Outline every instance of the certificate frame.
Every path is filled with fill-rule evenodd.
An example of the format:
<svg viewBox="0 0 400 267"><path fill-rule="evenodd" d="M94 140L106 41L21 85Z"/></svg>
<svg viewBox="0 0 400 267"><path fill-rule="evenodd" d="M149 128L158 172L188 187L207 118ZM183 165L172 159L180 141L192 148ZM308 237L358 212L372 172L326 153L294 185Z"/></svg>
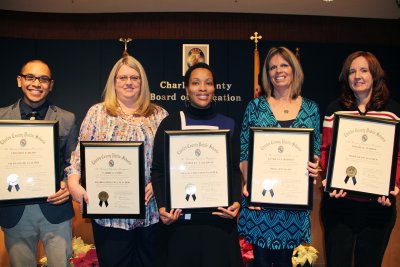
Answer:
<svg viewBox="0 0 400 267"><path fill-rule="evenodd" d="M399 144L399 121L373 117L335 113L332 132L332 140L329 155L326 174L327 182L325 188L325 192L331 192L334 190L345 190L349 196L361 197L371 199L375 199L380 196L389 196L391 190L394 190L396 176L398 148ZM372 167L377 164L380 166L375 169ZM347 152L346 149L352 149Z"/></svg>
<svg viewBox="0 0 400 267"><path fill-rule="evenodd" d="M60 189L59 178L58 180L60 166L59 165L59 128L58 121L48 120L0 120L0 156L1 160L0 175L1 182L0 197L0 206L35 204L46 203L48 196L53 194Z"/></svg>
<svg viewBox="0 0 400 267"><path fill-rule="evenodd" d="M145 176L144 141L80 141L81 165L81 185L86 191L89 197L89 206L83 201L83 208L82 217L87 218L126 218L145 219L145 205L144 201L145 191ZM116 180L114 175L124 178Z"/></svg>
<svg viewBox="0 0 400 267"><path fill-rule="evenodd" d="M217 207L228 207L231 202L231 157L230 130L167 130L164 135L165 141L165 162L166 184L166 210L181 208L184 213L205 213L217 211Z"/></svg>
<svg viewBox="0 0 400 267"><path fill-rule="evenodd" d="M308 128L282 128L250 127L249 154L247 181L247 189L249 193L249 201L250 205L268 208L299 210L311 210L313 206L313 186L314 178L310 176L307 170L308 161L313 161L314 154L313 150L314 146L314 129Z"/></svg>

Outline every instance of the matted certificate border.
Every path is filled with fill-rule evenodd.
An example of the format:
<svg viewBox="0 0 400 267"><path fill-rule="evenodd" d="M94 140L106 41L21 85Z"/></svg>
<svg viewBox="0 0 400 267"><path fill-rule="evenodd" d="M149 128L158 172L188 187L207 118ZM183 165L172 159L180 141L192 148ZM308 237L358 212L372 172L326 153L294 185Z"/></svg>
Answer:
<svg viewBox="0 0 400 267"><path fill-rule="evenodd" d="M165 162L166 184L166 210L180 208L186 213L201 213L217 211L217 207L228 207L231 202L231 181L230 130L177 130L175 131L165 131L164 137L165 139ZM203 181L210 178L214 175L201 174L201 177L194 174L196 180L204 185L197 185L196 182L187 184L181 194L173 194L181 187L182 179L186 179L191 180L184 174L177 174L176 170L170 169L180 165L185 169L185 164L191 163L198 164L196 163L204 164L204 158L197 160L192 158L201 158L200 154L205 154L209 153L205 164L201 169L194 167L194 172L211 172L215 169L218 173L216 177L220 181ZM218 196L218 204L208 200L204 201L201 192L202 188L206 187L210 188L214 191L214 195ZM182 154L186 152L193 155L184 160L180 159L172 160L171 152L180 150L172 145L176 143L180 143ZM211 151L213 146L217 146L220 150L218 153L218 160L215 159L215 153ZM173 204L182 202L186 204L177 206ZM202 200L207 204L202 205ZM216 143L214 138L218 139ZM209 166L206 165L209 160Z"/></svg>
<svg viewBox="0 0 400 267"><path fill-rule="evenodd" d="M59 170L59 138L58 121L42 120L0 120L0 153L2 160L2 164L8 165L7 167L3 166L0 171L0 176L2 189L8 187L7 189L10 193L14 193L12 197L5 198L2 191L0 195L0 206L16 205L45 203L49 195L53 194L61 188L58 182ZM19 197L15 194L17 188L19 193L23 189L22 180L31 180L29 183L31 187L39 186L37 180L35 184L35 177L25 179L18 174L22 172L28 175L26 169L22 171L21 168L16 167L15 171L11 174L12 167L8 167L14 160L13 156L9 155L12 148L25 154L15 160L21 161L25 160L38 161L32 164L40 164L40 161L43 161L40 151L32 151L29 147L33 140L37 141L36 143L45 146L44 150L51 153L41 152L46 154L46 162L42 163L48 163L47 159L54 164L42 164L41 169L35 168L31 171L36 173L42 177L48 175L48 179L39 183L45 187L42 191L38 190L31 190L35 192L25 194L25 197ZM8 147L7 143L12 141L17 139L19 148L12 147ZM19 181L8 181L13 174L17 176ZM22 128L18 133L12 132L17 128ZM35 154L30 157L28 153Z"/></svg>
<svg viewBox="0 0 400 267"><path fill-rule="evenodd" d="M308 161L313 161L314 134L314 129L304 128L276 128L250 127L249 154L247 185L247 189L249 193L249 201L251 205L269 208L273 208L299 210L311 210L313 205L313 184L314 178L310 177L306 169L308 165ZM302 156L296 157L291 154L288 158L293 166L300 166L295 171L299 176L291 177L293 175L288 174L289 177L285 177L285 172L290 172L289 164L285 161L280 159L280 157L288 157L284 154L290 149L291 153L302 150ZM274 192L274 185L279 189L280 184L283 191L296 190L299 192L299 197L291 200L284 197L277 198L278 192ZM267 179L255 176L255 168L259 170L265 169ZM304 190L298 191L298 186L297 182L302 184ZM303 144L293 140L299 140L298 136L305 140ZM275 174L269 173L273 170L267 170L273 165ZM252 192L259 192L263 197L259 196L255 196ZM255 148L256 144L264 144ZM275 150L265 152L262 150ZM262 154L267 152L267 156ZM300 168L304 167L304 171ZM294 180L298 182L289 181Z"/></svg>
<svg viewBox="0 0 400 267"><path fill-rule="evenodd" d="M327 181L325 191L329 192L342 189L346 191L348 195L364 197L371 199L381 196L389 196L391 190L394 190L396 175L399 140L399 121L365 116L359 116L335 113L332 132L332 140L330 149L326 175ZM360 173L367 173L359 169L357 170L357 163L364 160L369 167L374 168L376 164L382 164L379 169L390 173L387 176L379 174L373 177L377 179L376 184L382 185L386 184L383 195L375 192L367 190L358 190L356 185L362 184ZM349 155L348 146L339 146L347 136L360 135L360 145L354 144L357 148L351 150L351 156L354 160L343 159L343 156ZM368 139L375 136L380 140L387 140L381 143L382 147L378 148L371 145L372 150L377 149L376 151L370 151L366 153L361 153L357 150L362 148L364 143L368 148ZM334 186L343 181L354 188L338 186ZM352 130L341 126L346 121L352 125ZM344 173L339 176L336 171L343 169ZM377 157L382 157L383 154L388 160L381 159L377 161ZM375 161L372 165L366 161ZM382 137L384 131L389 133ZM379 151L384 153L379 154Z"/></svg>
<svg viewBox="0 0 400 267"><path fill-rule="evenodd" d="M89 199L91 205L99 205L104 208L110 208L105 212L93 212L88 209L88 205L83 201L83 210L82 217L87 218L126 218L145 219L145 205L144 201L145 191L145 174L144 143L141 141L80 141L81 165L81 184L89 194L96 190L90 187L89 184L88 179L95 179L100 180L99 177L87 177L88 168L92 168L87 161L86 155L90 149L96 150L96 147L100 149L105 148L110 151L110 154L104 155L98 155L97 159L100 161L104 158L106 163L103 169L106 172L110 172L106 169L112 169L118 160L128 161L134 165L135 173L123 173L124 175L128 175L129 183L133 182L133 188L137 189L136 195L134 192L124 192L124 194L130 193L128 197L124 196L125 199L131 197L138 206L137 210L126 209L115 211L111 210L113 206L110 202L117 197L122 197L120 196L110 196L112 193L113 186L103 186L110 194L105 191L100 192L97 194L99 198ZM129 153L134 159L138 159L138 161L131 161L131 157L122 159L118 155L123 154L122 151L126 152L127 148ZM122 191L121 186L120 186L114 191ZM121 180L113 180L116 182L121 182ZM129 204L136 205L131 203Z"/></svg>

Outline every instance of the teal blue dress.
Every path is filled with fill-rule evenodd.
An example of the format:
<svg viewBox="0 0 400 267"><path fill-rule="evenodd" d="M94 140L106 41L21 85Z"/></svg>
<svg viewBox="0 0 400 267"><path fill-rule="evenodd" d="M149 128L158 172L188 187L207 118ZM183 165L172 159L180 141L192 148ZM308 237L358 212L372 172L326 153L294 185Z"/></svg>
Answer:
<svg viewBox="0 0 400 267"><path fill-rule="evenodd" d="M238 225L239 234L244 237L246 241L265 249L292 249L303 243L311 243L311 235L310 211L298 210L268 209L266 208L259 211L251 210L247 209L248 203L247 198L243 197L242 202L242 207L239 218ZM250 127L281 127L274 115L264 95L251 101L247 107L244 116L241 133L241 161L248 161L248 149L249 143ZM314 128L314 155L320 155L320 119L319 110L317 104L313 101L303 97L301 106L297 116L290 126L290 128Z"/></svg>

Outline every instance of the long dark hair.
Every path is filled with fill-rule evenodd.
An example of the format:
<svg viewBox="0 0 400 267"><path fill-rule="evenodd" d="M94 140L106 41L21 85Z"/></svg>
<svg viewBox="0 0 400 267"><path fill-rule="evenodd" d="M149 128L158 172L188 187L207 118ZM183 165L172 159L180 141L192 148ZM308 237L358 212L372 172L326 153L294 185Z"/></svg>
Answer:
<svg viewBox="0 0 400 267"><path fill-rule="evenodd" d="M369 102L366 107L366 110L380 110L384 109L389 99L389 92L386 81L386 77L385 73L380 64L378 60L372 53L363 51L358 51L349 55L346 59L343 65L341 72L339 76L339 82L342 89L341 97L340 98L342 107L351 110L357 109L358 105L354 93L350 87L349 82L349 75L350 67L353 61L354 60L359 57L363 57L367 60L369 69L373 79L373 84L372 89L371 98Z"/></svg>

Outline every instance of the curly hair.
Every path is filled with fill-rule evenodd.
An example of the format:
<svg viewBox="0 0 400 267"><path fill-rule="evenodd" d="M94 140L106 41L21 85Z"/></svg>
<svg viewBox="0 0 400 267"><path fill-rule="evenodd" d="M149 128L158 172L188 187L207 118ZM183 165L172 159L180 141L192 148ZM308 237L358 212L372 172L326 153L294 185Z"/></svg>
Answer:
<svg viewBox="0 0 400 267"><path fill-rule="evenodd" d="M371 98L366 107L366 110L380 110L384 109L389 99L389 92L386 81L386 77L385 73L380 64L378 60L372 53L363 51L354 52L347 57L343 65L341 72L339 76L339 81L342 91L340 98L340 102L342 106L347 109L352 110L357 109L358 105L356 97L350 86L349 81L350 68L352 63L356 58L361 57L365 58L367 60L369 69L373 79L373 84L372 89Z"/></svg>

